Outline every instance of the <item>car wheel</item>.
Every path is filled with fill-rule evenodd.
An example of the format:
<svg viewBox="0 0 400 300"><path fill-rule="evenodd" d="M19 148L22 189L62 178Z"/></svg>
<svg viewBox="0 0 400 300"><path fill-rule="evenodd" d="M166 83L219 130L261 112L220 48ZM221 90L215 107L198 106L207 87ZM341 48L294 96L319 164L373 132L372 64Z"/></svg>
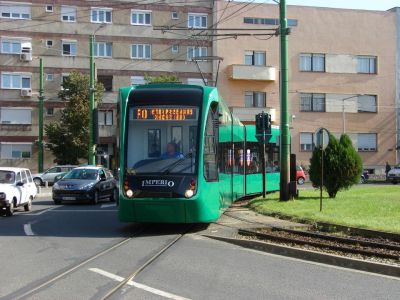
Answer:
<svg viewBox="0 0 400 300"><path fill-rule="evenodd" d="M303 177L299 177L297 181L298 185L303 185L305 183L305 179Z"/></svg>
<svg viewBox="0 0 400 300"><path fill-rule="evenodd" d="M36 185L37 186L41 186L43 183L41 179L39 178L34 178L33 180Z"/></svg>
<svg viewBox="0 0 400 300"><path fill-rule="evenodd" d="M61 204L61 200L59 200L53 199L53 200L55 204L56 205L57 205Z"/></svg>
<svg viewBox="0 0 400 300"><path fill-rule="evenodd" d="M26 211L30 211L32 207L32 197L29 197L31 198L27 201L29 202L24 205L24 210Z"/></svg>
<svg viewBox="0 0 400 300"><path fill-rule="evenodd" d="M10 206L6 208L6 216L13 216L14 212L14 207L15 209L14 202L13 200L10 204Z"/></svg>
<svg viewBox="0 0 400 300"><path fill-rule="evenodd" d="M397 181L392 181L392 184L397 184Z"/></svg>
<svg viewBox="0 0 400 300"><path fill-rule="evenodd" d="M98 204L99 198L99 194L97 190L96 190L93 196L93 197L92 201L91 201L93 205L94 205Z"/></svg>
<svg viewBox="0 0 400 300"><path fill-rule="evenodd" d="M110 196L110 201L113 202L117 201L119 195L118 194L118 189L115 188L112 193L111 198Z"/></svg>

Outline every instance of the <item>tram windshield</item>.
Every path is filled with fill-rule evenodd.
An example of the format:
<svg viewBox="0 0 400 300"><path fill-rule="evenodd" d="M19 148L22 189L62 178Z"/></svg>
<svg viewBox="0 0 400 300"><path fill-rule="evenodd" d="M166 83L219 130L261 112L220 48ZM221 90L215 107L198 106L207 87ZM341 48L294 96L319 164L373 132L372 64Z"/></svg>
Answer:
<svg viewBox="0 0 400 300"><path fill-rule="evenodd" d="M196 172L195 163L197 159L197 137L199 117L199 111L198 107L192 106L159 106L134 106L129 108L129 122L127 136L127 155L126 160L128 172L132 174L192 174Z"/></svg>

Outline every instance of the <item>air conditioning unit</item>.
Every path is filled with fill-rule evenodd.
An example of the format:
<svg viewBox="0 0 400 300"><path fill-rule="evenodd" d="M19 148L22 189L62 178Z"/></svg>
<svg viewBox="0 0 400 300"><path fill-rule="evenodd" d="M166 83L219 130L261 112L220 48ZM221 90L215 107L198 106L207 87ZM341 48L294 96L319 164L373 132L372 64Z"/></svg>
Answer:
<svg viewBox="0 0 400 300"><path fill-rule="evenodd" d="M32 97L32 89L27 88L23 88L22 90L21 88L21 97Z"/></svg>
<svg viewBox="0 0 400 300"><path fill-rule="evenodd" d="M20 56L20 60L23 61L32 61L32 53L21 53Z"/></svg>

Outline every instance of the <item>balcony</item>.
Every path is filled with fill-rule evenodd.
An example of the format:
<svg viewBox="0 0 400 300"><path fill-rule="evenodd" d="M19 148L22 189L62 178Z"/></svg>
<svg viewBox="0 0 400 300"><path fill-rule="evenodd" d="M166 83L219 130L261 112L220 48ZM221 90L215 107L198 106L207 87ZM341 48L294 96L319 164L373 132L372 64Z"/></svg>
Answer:
<svg viewBox="0 0 400 300"><path fill-rule="evenodd" d="M255 122L255 115L262 112L263 111L271 115L271 120L272 122L276 122L276 109L274 108L262 107L230 107L231 110L234 115L240 119L240 121L249 122Z"/></svg>
<svg viewBox="0 0 400 300"><path fill-rule="evenodd" d="M268 81L276 81L276 71L275 67L269 66L242 65L234 64L229 66L228 67L228 75L230 79L237 80L247 80Z"/></svg>

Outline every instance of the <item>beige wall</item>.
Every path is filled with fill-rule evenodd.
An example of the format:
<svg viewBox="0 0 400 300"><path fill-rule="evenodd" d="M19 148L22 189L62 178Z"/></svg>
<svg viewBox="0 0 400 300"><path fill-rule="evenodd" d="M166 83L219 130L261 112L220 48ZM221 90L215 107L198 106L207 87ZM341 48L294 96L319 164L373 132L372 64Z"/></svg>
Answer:
<svg viewBox="0 0 400 300"><path fill-rule="evenodd" d="M288 18L298 19L298 26L292 28L292 33L288 36L289 46L289 108L291 114L296 116L292 124L292 149L298 156L300 163L308 164L311 152L300 152L299 132L315 132L321 125L335 133L342 132L342 112L328 113L300 112L300 93L322 93L343 95L356 94L366 94L377 95L378 113L346 113L346 133L378 133L378 152L360 153L365 166L383 166L387 160L392 165L396 163L396 146L395 89L395 67L396 53L395 42L396 38L395 13L386 11L349 10L295 6L288 6ZM236 39L219 40L216 45L216 54L225 58L221 65L218 85L220 92L230 106L244 106L244 91L267 91L267 106L277 108L277 119L279 122L279 80L268 82L230 80L228 74L228 67L233 64L244 64L244 50L255 50L266 51L267 64L279 69L279 38L275 37L265 40L260 40L253 37L240 37ZM220 24L220 28L273 28L277 26L254 25L244 24L242 17L279 18L278 6L271 4L251 4L234 18ZM301 53L326 53L326 69L329 73L299 72L299 59ZM378 74L354 74L356 67L355 55L368 55L377 56ZM217 1L216 11L220 13L226 5L226 1ZM228 15L240 7L228 7L224 14ZM380 24L372 27L371 24Z"/></svg>

